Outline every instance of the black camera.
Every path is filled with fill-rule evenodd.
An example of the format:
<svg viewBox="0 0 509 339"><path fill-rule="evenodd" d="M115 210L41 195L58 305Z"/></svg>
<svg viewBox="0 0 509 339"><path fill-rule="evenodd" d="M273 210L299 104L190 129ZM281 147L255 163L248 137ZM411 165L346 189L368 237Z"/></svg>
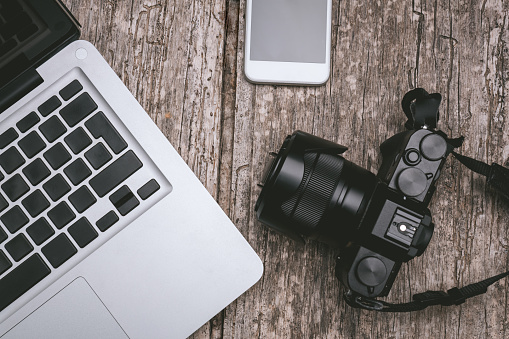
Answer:
<svg viewBox="0 0 509 339"><path fill-rule="evenodd" d="M453 150L445 136L423 121L422 126L394 135L381 144L382 163L377 176L340 156L347 148L306 133L298 131L287 137L269 165L261 185L262 189L255 208L259 220L277 231L299 240L304 236L339 247L340 251L336 266L336 276L351 293L370 298L387 295L390 290L402 263L422 254L431 240L434 228L428 207L446 158ZM438 115L438 105L424 108L433 114Z"/></svg>

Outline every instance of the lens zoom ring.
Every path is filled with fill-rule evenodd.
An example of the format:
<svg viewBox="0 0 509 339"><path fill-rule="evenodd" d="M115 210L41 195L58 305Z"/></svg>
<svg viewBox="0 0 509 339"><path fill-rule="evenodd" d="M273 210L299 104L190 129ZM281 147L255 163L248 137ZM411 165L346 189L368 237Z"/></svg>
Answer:
<svg viewBox="0 0 509 339"><path fill-rule="evenodd" d="M308 177L312 169L315 160L318 154L315 153L306 153L304 156L304 174L301 182L296 192L292 195L291 199L290 199L283 203L281 207L284 214L288 217L292 215L298 200L299 199L308 179Z"/></svg>
<svg viewBox="0 0 509 339"><path fill-rule="evenodd" d="M289 211L293 211L293 221L303 226L312 228L316 227L322 218L329 204L334 189L341 174L343 163L343 159L335 155L323 154L318 155L318 161L315 161L317 154L312 153L308 153L304 155L305 169L305 175L297 192L290 200L286 202L284 210ZM309 180L306 179L309 175Z"/></svg>

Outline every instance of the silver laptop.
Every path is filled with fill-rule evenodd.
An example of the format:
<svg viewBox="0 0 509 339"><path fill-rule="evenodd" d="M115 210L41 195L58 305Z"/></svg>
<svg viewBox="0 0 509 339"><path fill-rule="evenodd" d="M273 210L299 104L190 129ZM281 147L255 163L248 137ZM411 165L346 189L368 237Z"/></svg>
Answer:
<svg viewBox="0 0 509 339"><path fill-rule="evenodd" d="M79 33L75 20L61 3L49 0L0 0L0 166L0 338L186 338L261 278L263 269L260 259L91 43L77 40Z"/></svg>

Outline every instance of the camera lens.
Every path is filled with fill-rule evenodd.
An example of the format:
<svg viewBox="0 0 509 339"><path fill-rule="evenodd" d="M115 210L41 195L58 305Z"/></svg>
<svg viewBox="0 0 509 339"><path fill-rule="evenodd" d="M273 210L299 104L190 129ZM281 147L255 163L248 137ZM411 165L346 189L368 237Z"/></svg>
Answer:
<svg viewBox="0 0 509 339"><path fill-rule="evenodd" d="M278 231L295 238L305 236L335 245L344 244L351 239L351 231L357 228L376 184L376 179L374 174L346 160L341 155L347 148L297 130L292 136L287 137L273 162L268 168L260 195L255 208L259 220Z"/></svg>

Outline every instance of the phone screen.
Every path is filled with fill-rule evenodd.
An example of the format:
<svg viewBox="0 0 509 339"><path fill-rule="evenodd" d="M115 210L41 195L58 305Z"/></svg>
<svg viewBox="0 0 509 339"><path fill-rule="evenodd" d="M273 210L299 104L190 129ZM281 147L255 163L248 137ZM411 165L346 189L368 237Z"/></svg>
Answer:
<svg viewBox="0 0 509 339"><path fill-rule="evenodd" d="M312 63L326 63L327 13L327 0L252 0L251 34L250 55L251 60L262 61Z"/></svg>

